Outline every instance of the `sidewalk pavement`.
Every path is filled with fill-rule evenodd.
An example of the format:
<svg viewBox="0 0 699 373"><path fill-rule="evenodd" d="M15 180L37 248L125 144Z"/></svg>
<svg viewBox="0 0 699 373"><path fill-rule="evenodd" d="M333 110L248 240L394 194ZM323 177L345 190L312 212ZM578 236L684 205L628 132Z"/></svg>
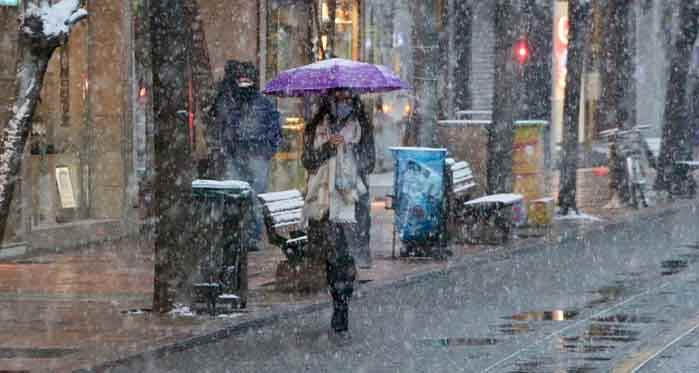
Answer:
<svg viewBox="0 0 699 373"><path fill-rule="evenodd" d="M233 333L240 333L280 319L329 307L329 296L324 292L309 294L282 293L274 290L274 273L278 262L284 258L279 250L268 250L249 254L249 308L241 313L220 317L160 315L133 310L150 309L153 283L153 248L150 242L125 239L82 249L0 262L0 322L3 326L0 341L0 371L67 371L109 366L109 362L165 353L222 338ZM450 248L455 254L447 262L424 259L391 259L393 214L380 202L373 203L372 241L373 267L367 270L360 270L358 296L368 293L389 291L391 287L437 272L448 270L473 257L515 250L539 248L559 242L565 236L576 238L633 219L697 205L695 200L685 200L640 210L623 209L603 210L598 203L583 208L585 212L603 218L603 221L577 220L556 221L550 228L530 231L504 246L487 246L453 243ZM583 172L582 185L597 186L581 189L581 198L593 198L588 193L598 194L600 179L586 180L587 174Z"/></svg>

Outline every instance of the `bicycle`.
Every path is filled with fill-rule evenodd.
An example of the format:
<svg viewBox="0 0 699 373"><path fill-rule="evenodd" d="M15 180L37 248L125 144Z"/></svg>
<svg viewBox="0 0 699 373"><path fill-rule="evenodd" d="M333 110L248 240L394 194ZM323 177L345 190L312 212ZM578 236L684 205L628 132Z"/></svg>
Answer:
<svg viewBox="0 0 699 373"><path fill-rule="evenodd" d="M647 190L648 180L648 169L654 162L653 156L648 145L643 136L642 131L651 127L644 125L639 125L628 129L621 129L617 128L604 131L599 134L604 137L609 137L611 141L612 149L610 156L614 158L614 151L623 163L624 178L621 180L627 189L632 208L639 208L639 203L644 207L648 207Z"/></svg>

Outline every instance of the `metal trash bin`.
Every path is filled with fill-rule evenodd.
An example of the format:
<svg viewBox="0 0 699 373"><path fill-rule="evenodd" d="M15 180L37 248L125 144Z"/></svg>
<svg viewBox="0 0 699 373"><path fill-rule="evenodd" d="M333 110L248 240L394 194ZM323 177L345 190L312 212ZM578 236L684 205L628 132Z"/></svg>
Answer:
<svg viewBox="0 0 699 373"><path fill-rule="evenodd" d="M216 314L218 308L224 307L229 310L246 307L248 285L247 280L247 250L242 241L243 218L252 205L252 191L249 183L233 180L220 181L208 180L194 180L192 184L192 222L194 226L193 243L193 250L199 254L198 269L192 278L193 308L198 310L205 309L212 314Z"/></svg>
<svg viewBox="0 0 699 373"><path fill-rule="evenodd" d="M444 203L444 188L445 180L444 169L447 149L438 148L390 147L395 160L394 195L393 207L395 211L395 231L407 249L402 255L409 255L413 253L417 255L430 254L430 249L437 243L441 248L446 246Z"/></svg>

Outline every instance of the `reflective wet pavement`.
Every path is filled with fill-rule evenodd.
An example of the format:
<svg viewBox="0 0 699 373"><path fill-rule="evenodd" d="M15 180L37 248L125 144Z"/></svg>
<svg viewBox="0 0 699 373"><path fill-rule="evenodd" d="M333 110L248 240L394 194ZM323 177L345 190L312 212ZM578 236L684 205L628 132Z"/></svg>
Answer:
<svg viewBox="0 0 699 373"><path fill-rule="evenodd" d="M199 371L201 366L211 365L211 371L258 371L259 359L269 362L272 371L309 365L323 369L334 360L323 361L322 357L331 352L344 356L345 351L356 351L370 361L385 360L386 371L411 371L411 367L452 367L444 371L470 371L535 338L552 330L551 324L564 325L587 315L588 310L622 300L648 285L648 275L658 276L663 271L680 269L678 273L665 277L673 278L692 268L697 250L693 242L675 255L664 249L658 258L645 258L647 242L633 238L631 243L623 243L624 252L634 252L634 245L642 249L633 263L622 263L621 253L616 256L615 243L592 241L582 244L574 242L585 230L594 228L589 222L576 222L567 226L556 226L542 238L518 240L509 248L487 248L464 245L453 248L456 254L449 262L390 260L390 215L379 215L374 220L372 246L375 256L373 269L361 272L362 286L375 289L397 280L436 270L438 274L416 284L395 286L395 290L374 291L356 302L352 316L354 339L348 346L336 347L327 338L327 311L287 320L246 334L249 341L233 348L234 354L225 360L234 365L218 365L219 358L214 351L208 360L201 361L197 349L184 353L182 367L170 367L168 361L146 362L149 370L137 364L123 371ZM325 293L300 296L276 293L271 285L275 266L281 257L278 252L253 255L251 271L252 300L249 312L226 318L157 316L148 312L152 288L152 252L147 244L137 245L115 242L107 246L0 262L0 371L68 371L73 368L90 366L217 331L247 321L327 300ZM611 253L616 264L609 267L598 276L578 266L582 263L604 262ZM521 245L560 241L564 244L540 251L517 253ZM664 260L688 261L687 268L663 268L659 263ZM405 349L426 360L425 365L413 363L412 356L404 360ZM338 370L356 371L354 361L351 357L346 365L340 364ZM445 354L455 365L430 359ZM368 371L382 371L382 363L367 366ZM663 218L681 227L676 217ZM575 257L575 251L583 252L580 263ZM455 264L462 268L446 275ZM584 361L596 361L597 357L589 356ZM225 349L220 356L228 356L231 352ZM396 359L383 357L395 353ZM644 231L640 226L630 231Z"/></svg>
<svg viewBox="0 0 699 373"><path fill-rule="evenodd" d="M696 228L697 210L629 224L617 233L595 235L586 240L563 240L559 245L526 252L516 251L472 258L456 270L377 294L370 293L355 300L352 306L351 321L352 340L338 345L328 334L329 310L288 320L241 335L160 358L135 361L114 371L188 372L206 367L207 371L268 372L308 371L333 372L504 372L535 373L632 371L624 368L640 351L675 334L678 327L695 317L699 309L697 245L699 241L699 232Z"/></svg>
<svg viewBox="0 0 699 373"><path fill-rule="evenodd" d="M671 343L661 347L667 347L667 349L659 350L657 354L651 357L636 373L677 372L699 372L699 330L695 329L690 334L682 335L679 339L671 341Z"/></svg>
<svg viewBox="0 0 699 373"><path fill-rule="evenodd" d="M329 301L324 291L314 294L288 294L273 290L276 265L284 258L278 249L249 254L250 298L247 312L217 317L172 317L168 315L155 315L150 312L153 282L152 244L145 241L122 240L68 251L12 260L0 260L0 372L33 371L69 371L123 358L161 346L174 344L204 335L209 335L239 324L296 310L305 306ZM376 286L427 271L448 268L449 262L391 260L390 231L391 215L381 206L375 206L372 244L374 264L370 270L360 270L360 283ZM462 246L454 250L459 257L482 251L478 246Z"/></svg>

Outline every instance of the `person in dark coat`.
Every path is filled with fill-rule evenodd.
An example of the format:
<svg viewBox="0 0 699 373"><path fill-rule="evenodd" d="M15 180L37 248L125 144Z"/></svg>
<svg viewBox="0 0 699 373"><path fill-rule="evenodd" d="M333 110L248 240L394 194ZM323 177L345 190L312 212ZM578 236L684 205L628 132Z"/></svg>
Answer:
<svg viewBox="0 0 699 373"><path fill-rule="evenodd" d="M332 97L321 104L317 113L305 128L302 162L309 175L303 216L308 221L309 247L309 260L325 261L328 286L333 300L333 312L331 327L337 334L348 332L348 312L357 272L353 255L369 234L368 211L362 202L364 198L368 198L368 175L374 169L375 157L373 127L359 98L345 90L332 91Z"/></svg>
<svg viewBox="0 0 699 373"><path fill-rule="evenodd" d="M267 192L270 162L282 140L280 115L274 103L259 92L257 68L251 63L231 60L226 63L224 76L218 87L215 103L215 123L220 132L220 146L223 153L224 175L226 179L242 180L248 182L256 194ZM263 219L260 207L257 203L257 199L253 198L256 204L253 208L253 215L248 219L250 228L246 239L250 250L257 250L262 247L262 231Z"/></svg>

